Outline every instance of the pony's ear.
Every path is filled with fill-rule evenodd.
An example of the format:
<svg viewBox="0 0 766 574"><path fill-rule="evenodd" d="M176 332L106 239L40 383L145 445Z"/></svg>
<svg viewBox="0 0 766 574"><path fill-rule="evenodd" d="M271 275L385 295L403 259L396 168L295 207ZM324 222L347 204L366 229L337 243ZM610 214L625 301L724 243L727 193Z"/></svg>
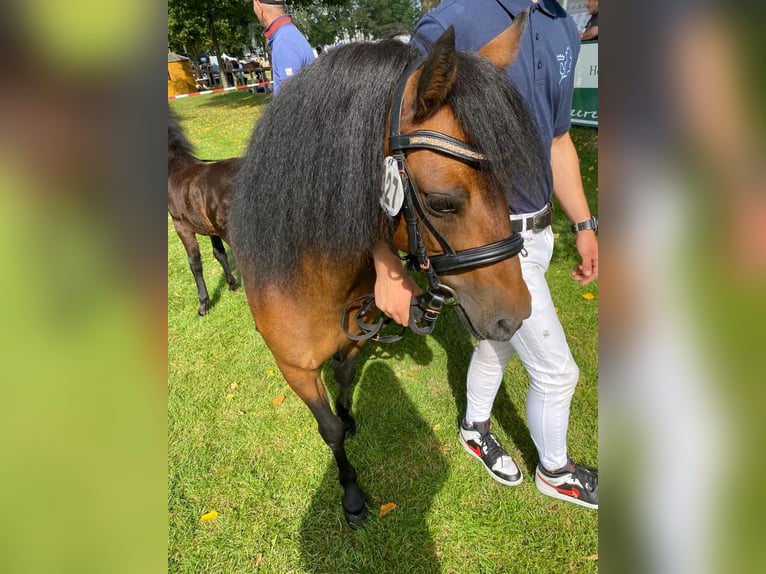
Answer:
<svg viewBox="0 0 766 574"><path fill-rule="evenodd" d="M417 88L414 119L418 122L425 120L435 113L443 104L452 87L457 71L457 61L454 44L455 36L454 28L450 26L433 45L423 66Z"/></svg>
<svg viewBox="0 0 766 574"><path fill-rule="evenodd" d="M478 53L482 56L489 60L500 70L505 70L514 60L518 53L522 37L528 23L529 7L516 16L509 27L481 48Z"/></svg>

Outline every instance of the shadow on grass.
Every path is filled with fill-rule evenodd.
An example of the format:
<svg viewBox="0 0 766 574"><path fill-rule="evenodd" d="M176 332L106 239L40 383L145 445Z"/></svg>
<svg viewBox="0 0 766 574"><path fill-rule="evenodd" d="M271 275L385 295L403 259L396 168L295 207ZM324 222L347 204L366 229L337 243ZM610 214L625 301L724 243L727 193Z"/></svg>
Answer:
<svg viewBox="0 0 766 574"><path fill-rule="evenodd" d="M242 107L259 106L268 104L272 98L271 94L259 93L251 93L246 89L241 89L235 91L208 95L205 100L199 103L199 108L218 108L235 110Z"/></svg>
<svg viewBox="0 0 766 574"><path fill-rule="evenodd" d="M354 531L346 524L340 502L343 491L338 482L338 471L334 461L328 465L321 484L315 493L300 529L302 572L440 572L440 564L427 521L433 499L447 479L448 468L439 443L429 424L423 420L403 389L391 366L379 360L368 360L355 394L356 403L353 409L357 422L357 434L345 444L349 458L357 470L360 485L368 497L368 518L360 530ZM398 506L382 519L378 515L379 505L394 501Z"/></svg>
<svg viewBox="0 0 766 574"><path fill-rule="evenodd" d="M473 339L462 325L454 312L443 313L432 336L444 348L448 358L447 371L447 381L451 389L459 415L455 423L455 433L466 410L466 376L474 346ZM525 405L515 405L510 399L507 391L504 386L510 384L529 385L526 377L522 380L509 381L506 373L503 384L495 399L492 412L494 421L501 426L505 433L521 453L528 476L533 473L538 461L538 454L530 435L528 426L520 414L519 408L525 408Z"/></svg>
<svg viewBox="0 0 766 574"><path fill-rule="evenodd" d="M210 299L209 310L214 308L217 304L225 291L230 292L224 271L215 260L215 264L219 269L220 273L219 274L217 283L213 291L210 295ZM227 250L227 257L232 274L237 280L239 285L236 291L244 291L241 274L236 266L236 262L231 252L230 246Z"/></svg>

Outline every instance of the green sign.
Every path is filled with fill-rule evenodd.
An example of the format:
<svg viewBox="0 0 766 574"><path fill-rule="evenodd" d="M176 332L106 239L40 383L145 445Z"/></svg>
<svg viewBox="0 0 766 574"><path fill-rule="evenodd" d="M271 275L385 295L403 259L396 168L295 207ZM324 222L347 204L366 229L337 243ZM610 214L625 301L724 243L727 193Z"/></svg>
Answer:
<svg viewBox="0 0 766 574"><path fill-rule="evenodd" d="M598 126L598 42L583 42L575 71L575 85L572 103L571 120L572 125Z"/></svg>

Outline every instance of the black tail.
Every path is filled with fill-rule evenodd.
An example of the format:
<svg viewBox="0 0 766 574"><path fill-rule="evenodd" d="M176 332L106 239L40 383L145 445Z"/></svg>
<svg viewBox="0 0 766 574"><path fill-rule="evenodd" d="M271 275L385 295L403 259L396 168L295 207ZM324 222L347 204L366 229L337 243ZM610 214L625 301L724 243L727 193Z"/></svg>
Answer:
<svg viewBox="0 0 766 574"><path fill-rule="evenodd" d="M170 170L173 164L186 163L196 161L193 151L193 146L186 137L179 123L178 116L168 107L168 166Z"/></svg>

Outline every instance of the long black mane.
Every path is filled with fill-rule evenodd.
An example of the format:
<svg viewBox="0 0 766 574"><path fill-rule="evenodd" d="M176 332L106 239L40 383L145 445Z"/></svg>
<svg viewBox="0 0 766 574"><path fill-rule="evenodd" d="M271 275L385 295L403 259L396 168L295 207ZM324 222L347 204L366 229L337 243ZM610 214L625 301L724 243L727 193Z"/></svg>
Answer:
<svg viewBox="0 0 766 574"><path fill-rule="evenodd" d="M194 150L192 145L184 133L179 122L178 116L168 106L168 162L169 170L173 164L195 161Z"/></svg>
<svg viewBox="0 0 766 574"><path fill-rule="evenodd" d="M303 257L321 253L335 259L339 265L357 265L369 257L373 246L383 233L384 214L379 204L383 175L386 120L394 87L409 62L419 56L418 50L391 39L385 42L352 44L327 52L286 84L259 121L252 138L233 199L230 220L232 243L240 266L252 268L262 282L283 285L292 279ZM490 63L469 52L458 52L458 75L447 103L452 107L471 144L489 156L489 175L492 193L504 194L521 177L526 184L540 185L543 175L539 142L536 130L517 92Z"/></svg>

